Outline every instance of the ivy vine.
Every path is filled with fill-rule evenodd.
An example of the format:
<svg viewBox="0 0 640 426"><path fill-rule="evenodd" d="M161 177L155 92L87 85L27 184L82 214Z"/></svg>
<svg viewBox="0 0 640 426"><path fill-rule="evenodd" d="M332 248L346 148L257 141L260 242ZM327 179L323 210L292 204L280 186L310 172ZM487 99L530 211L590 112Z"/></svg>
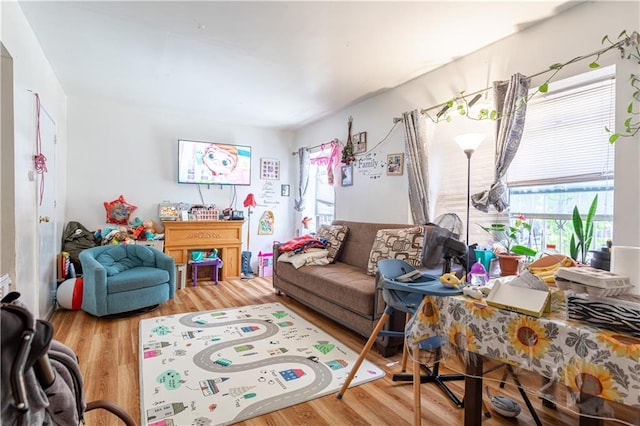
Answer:
<svg viewBox="0 0 640 426"><path fill-rule="evenodd" d="M538 86L536 90L531 92L522 102L528 102L539 93L548 93L549 84L564 67L589 58L595 58L587 65L592 70L600 67L598 61L604 53L616 49L620 52L621 58L640 64L640 34L635 31L629 35L625 29L619 35L614 43L607 34L602 39L600 44L607 44L601 50L585 55L576 57L564 63L557 63L550 65L548 69L538 74L550 73L543 83ZM473 120L496 120L501 117L496 109L480 108L477 113L471 114L471 107L483 96L478 92L472 97L462 90L457 96L445 102L435 116L430 115L426 110L421 111L434 123L442 121L451 122L453 113ZM621 137L632 137L640 132L640 76L634 73L630 73L629 82L633 90L630 101L626 109L627 116L624 121L624 131L614 132L605 126L605 132L610 133L609 142L613 144Z"/></svg>

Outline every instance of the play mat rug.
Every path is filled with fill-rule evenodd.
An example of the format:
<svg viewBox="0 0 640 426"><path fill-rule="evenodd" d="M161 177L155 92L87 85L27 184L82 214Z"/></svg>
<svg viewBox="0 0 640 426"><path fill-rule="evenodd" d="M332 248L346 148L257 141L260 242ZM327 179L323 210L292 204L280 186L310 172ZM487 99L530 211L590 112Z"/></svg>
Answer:
<svg viewBox="0 0 640 426"><path fill-rule="evenodd" d="M359 355L336 339L278 303L258 305L144 319L140 321L140 378L141 424L151 426L224 425L244 420L332 393L337 393ZM352 384L357 385L383 377L385 372L365 359Z"/></svg>

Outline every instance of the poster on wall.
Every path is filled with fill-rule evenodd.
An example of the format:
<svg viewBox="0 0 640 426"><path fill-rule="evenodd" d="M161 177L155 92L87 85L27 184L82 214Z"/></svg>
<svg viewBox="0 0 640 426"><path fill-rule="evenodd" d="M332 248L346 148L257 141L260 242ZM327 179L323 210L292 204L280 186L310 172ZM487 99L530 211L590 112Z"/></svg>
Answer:
<svg viewBox="0 0 640 426"><path fill-rule="evenodd" d="M280 164L279 160L265 158L261 158L260 175L260 179L275 180L280 180Z"/></svg>
<svg viewBox="0 0 640 426"><path fill-rule="evenodd" d="M403 174L404 160L404 153L395 153L387 155L387 175L392 175L399 176Z"/></svg>
<svg viewBox="0 0 640 426"><path fill-rule="evenodd" d="M353 185L353 169L351 164L347 165L342 165L341 168L341 186L349 186Z"/></svg>
<svg viewBox="0 0 640 426"><path fill-rule="evenodd" d="M261 216L259 221L258 234L261 235L272 235L274 232L274 215L272 211L266 210Z"/></svg>

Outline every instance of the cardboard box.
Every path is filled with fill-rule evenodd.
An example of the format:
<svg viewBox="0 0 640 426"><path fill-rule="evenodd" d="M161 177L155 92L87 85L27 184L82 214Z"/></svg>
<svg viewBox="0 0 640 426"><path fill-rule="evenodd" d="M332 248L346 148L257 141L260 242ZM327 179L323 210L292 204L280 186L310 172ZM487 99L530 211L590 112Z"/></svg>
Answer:
<svg viewBox="0 0 640 426"><path fill-rule="evenodd" d="M537 317L541 317L544 311L551 312L549 291L544 291L514 286L497 281L493 286L486 300L487 304L495 307Z"/></svg>

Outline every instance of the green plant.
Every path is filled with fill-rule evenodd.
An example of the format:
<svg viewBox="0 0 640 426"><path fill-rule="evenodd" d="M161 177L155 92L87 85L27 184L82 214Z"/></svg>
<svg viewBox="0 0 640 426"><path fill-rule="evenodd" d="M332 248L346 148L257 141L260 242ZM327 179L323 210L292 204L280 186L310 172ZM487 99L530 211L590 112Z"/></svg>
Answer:
<svg viewBox="0 0 640 426"><path fill-rule="evenodd" d="M580 261L585 264L588 251L593 239L594 227L593 223L598 203L598 195L596 195L593 200L586 216L584 224L577 206L574 206L572 218L574 233L571 237L570 244L570 257L576 261ZM580 257L577 256L580 252Z"/></svg>
<svg viewBox="0 0 640 426"><path fill-rule="evenodd" d="M524 231L531 232L531 224L527 222L523 215L517 217L513 226L501 223L495 223L488 226L484 226L480 225L482 229L491 235L494 240L504 247L508 255L522 255L532 257L536 255L537 251L520 243L520 238L524 235Z"/></svg>

